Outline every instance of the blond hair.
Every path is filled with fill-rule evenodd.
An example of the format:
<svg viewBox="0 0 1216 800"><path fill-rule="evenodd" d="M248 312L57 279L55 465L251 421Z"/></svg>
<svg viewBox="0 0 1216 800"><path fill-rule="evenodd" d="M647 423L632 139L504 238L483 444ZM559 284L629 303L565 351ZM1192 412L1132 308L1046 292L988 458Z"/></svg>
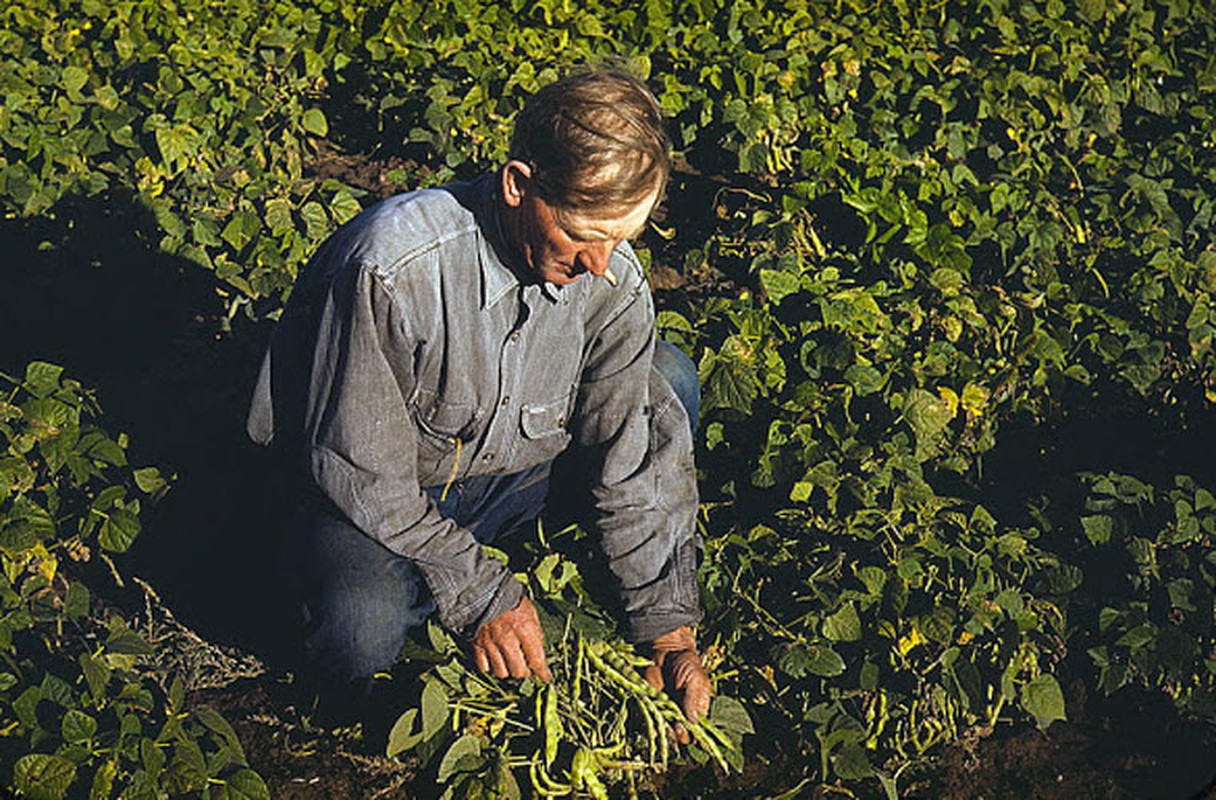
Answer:
<svg viewBox="0 0 1216 800"><path fill-rule="evenodd" d="M533 182L544 199L559 210L581 213L617 213L633 207L664 189L671 169L669 140L658 101L642 81L625 72L613 69L575 73L539 89L529 100L515 122L509 157L530 164Z"/></svg>

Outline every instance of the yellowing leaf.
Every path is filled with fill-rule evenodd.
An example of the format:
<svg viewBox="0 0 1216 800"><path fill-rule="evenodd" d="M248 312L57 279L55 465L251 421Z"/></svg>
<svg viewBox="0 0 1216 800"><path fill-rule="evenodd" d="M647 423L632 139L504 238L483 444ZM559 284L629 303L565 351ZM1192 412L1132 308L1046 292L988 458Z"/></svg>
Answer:
<svg viewBox="0 0 1216 800"><path fill-rule="evenodd" d="M31 553L36 571L43 576L49 581L53 581L57 570L58 561L56 557L50 553L41 541L31 548Z"/></svg>
<svg viewBox="0 0 1216 800"><path fill-rule="evenodd" d="M902 655L905 655L913 649L927 641L916 626L913 626L910 632L898 640L897 645L898 652Z"/></svg>
<svg viewBox="0 0 1216 800"><path fill-rule="evenodd" d="M938 392L948 411L951 417L956 416L959 405L959 397L955 391L951 388L942 386L938 388Z"/></svg>
<svg viewBox="0 0 1216 800"><path fill-rule="evenodd" d="M982 415L990 397L990 393L988 389L981 385L969 382L964 388L961 398L961 405L968 414L977 417Z"/></svg>

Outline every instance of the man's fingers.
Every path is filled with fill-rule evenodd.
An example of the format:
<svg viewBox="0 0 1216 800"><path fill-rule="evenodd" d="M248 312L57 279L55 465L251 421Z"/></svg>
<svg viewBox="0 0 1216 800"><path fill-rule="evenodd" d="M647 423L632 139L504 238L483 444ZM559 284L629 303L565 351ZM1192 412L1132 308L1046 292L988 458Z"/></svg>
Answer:
<svg viewBox="0 0 1216 800"><path fill-rule="evenodd" d="M708 681L701 681L697 680L685 687L684 695L683 708L686 716L690 721L695 722L709 714L712 689Z"/></svg>
<svg viewBox="0 0 1216 800"><path fill-rule="evenodd" d="M544 652L544 634L535 609L525 596L515 608L498 616L481 627L474 638L473 655L477 667L500 678L512 677L522 679L535 675L542 680L550 680L552 676L548 668Z"/></svg>
<svg viewBox="0 0 1216 800"><path fill-rule="evenodd" d="M547 661L544 650L543 633L535 637L527 636L521 640L522 649L527 668L540 679L544 681L552 680L552 676L547 666Z"/></svg>
<svg viewBox="0 0 1216 800"><path fill-rule="evenodd" d="M507 669L511 677L520 679L529 677L531 672L520 642L515 636L511 634L502 646L503 655Z"/></svg>
<svg viewBox="0 0 1216 800"><path fill-rule="evenodd" d="M495 677L502 678L508 677L509 673L504 659L497 642L493 642L486 648L490 667L490 671Z"/></svg>
<svg viewBox="0 0 1216 800"><path fill-rule="evenodd" d="M482 672L490 672L490 663L487 654L486 649L482 646L478 644L474 644L473 648L473 656L476 667Z"/></svg>
<svg viewBox="0 0 1216 800"><path fill-rule="evenodd" d="M644 669L643 676L647 683L656 690L662 690L664 687L664 682L661 665L653 663Z"/></svg>

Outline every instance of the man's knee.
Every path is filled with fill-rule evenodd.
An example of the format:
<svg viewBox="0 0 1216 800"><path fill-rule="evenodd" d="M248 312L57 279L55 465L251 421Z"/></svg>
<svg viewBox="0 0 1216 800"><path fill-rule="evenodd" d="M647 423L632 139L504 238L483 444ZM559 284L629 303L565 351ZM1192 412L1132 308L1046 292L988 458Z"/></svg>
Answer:
<svg viewBox="0 0 1216 800"><path fill-rule="evenodd" d="M392 666L411 628L423 624L435 609L421 573L411 562L397 555L336 517L314 520L312 551L303 607L306 652L315 669L332 678L346 681L367 678Z"/></svg>
<svg viewBox="0 0 1216 800"><path fill-rule="evenodd" d="M420 606L416 598L406 598L398 591L376 592L373 586L352 587L340 596L330 595L323 600L309 605L306 612L309 624L305 647L310 662L321 675L342 683L366 679L392 666L411 629L425 621L428 610L434 610L427 601Z"/></svg>

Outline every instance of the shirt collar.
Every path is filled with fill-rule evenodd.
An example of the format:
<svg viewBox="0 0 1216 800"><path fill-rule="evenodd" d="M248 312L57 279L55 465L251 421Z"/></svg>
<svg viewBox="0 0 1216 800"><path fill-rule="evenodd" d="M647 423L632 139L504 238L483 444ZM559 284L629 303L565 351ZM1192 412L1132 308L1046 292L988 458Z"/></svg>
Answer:
<svg viewBox="0 0 1216 800"><path fill-rule="evenodd" d="M494 174L480 176L474 183L475 213L481 234L478 238L478 256L481 275L481 306L483 310L492 307L510 293L520 282L516 272L508 265L510 258L508 247L502 229L497 206L497 192Z"/></svg>

